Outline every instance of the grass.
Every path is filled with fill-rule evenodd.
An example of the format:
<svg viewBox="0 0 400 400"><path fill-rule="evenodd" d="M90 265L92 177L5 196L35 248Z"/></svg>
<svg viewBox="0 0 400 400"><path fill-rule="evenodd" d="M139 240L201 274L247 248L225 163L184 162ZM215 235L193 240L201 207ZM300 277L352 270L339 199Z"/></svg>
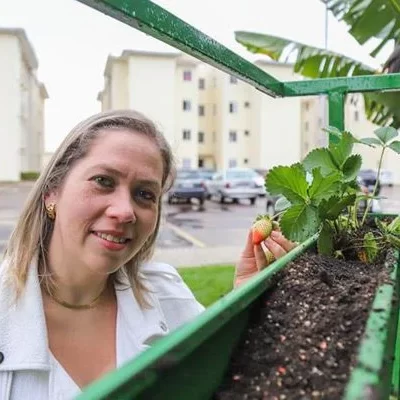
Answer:
<svg viewBox="0 0 400 400"><path fill-rule="evenodd" d="M230 265L215 265L211 266L180 268L178 271L185 282L193 292L197 300L206 307L209 306L233 289L234 266Z"/></svg>

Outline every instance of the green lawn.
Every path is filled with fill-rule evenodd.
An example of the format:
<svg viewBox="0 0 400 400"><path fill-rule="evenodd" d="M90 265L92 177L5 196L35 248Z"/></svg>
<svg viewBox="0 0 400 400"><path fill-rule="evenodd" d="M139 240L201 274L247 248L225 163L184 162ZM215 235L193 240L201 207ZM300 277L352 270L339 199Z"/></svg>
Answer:
<svg viewBox="0 0 400 400"><path fill-rule="evenodd" d="M193 292L197 300L206 307L207 307L232 290L233 286L234 266L230 265L214 265L212 266L180 268L179 267L178 271L185 282Z"/></svg>

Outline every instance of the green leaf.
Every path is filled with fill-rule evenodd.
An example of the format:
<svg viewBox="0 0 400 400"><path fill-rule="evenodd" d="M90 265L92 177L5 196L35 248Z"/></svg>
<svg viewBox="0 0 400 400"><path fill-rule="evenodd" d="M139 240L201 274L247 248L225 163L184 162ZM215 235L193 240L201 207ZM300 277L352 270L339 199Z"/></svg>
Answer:
<svg viewBox="0 0 400 400"><path fill-rule="evenodd" d="M341 76L348 76L356 71L360 75L366 75L374 73L374 69L360 62L340 54L287 39L271 35L245 31L235 31L235 39L252 53L264 54L277 61L287 62L290 61L295 63L294 71L311 78Z"/></svg>
<svg viewBox="0 0 400 400"><path fill-rule="evenodd" d="M333 230L329 224L328 223L324 223L318 238L317 245L318 253L324 255L328 255L328 256L333 254L333 240L334 234Z"/></svg>
<svg viewBox="0 0 400 400"><path fill-rule="evenodd" d="M319 168L317 168L312 171L313 175L313 180L311 185L308 191L309 197L314 204L318 205L322 199L327 199L336 193L337 193L341 185L340 180L340 176L337 172L324 177L322 175Z"/></svg>
<svg viewBox="0 0 400 400"><path fill-rule="evenodd" d="M305 158L302 163L306 171L312 172L316 168L320 167L322 175L325 176L330 174L334 172L340 172L339 168L334 162L331 155L329 150L326 148L318 148L311 151Z"/></svg>
<svg viewBox="0 0 400 400"><path fill-rule="evenodd" d="M338 144L330 143L329 145L329 149L331 153L332 157L337 165L341 168L346 160L351 154L353 147L354 142L356 141L354 137L348 132L342 132L340 139Z"/></svg>
<svg viewBox="0 0 400 400"><path fill-rule="evenodd" d="M318 211L314 206L303 204L296 204L285 211L280 221L281 230L285 237L292 241L302 242L314 234L317 233L321 222L318 215Z"/></svg>
<svg viewBox="0 0 400 400"><path fill-rule="evenodd" d="M329 9L339 21L342 21L348 25L349 31L361 45L374 38L373 43L376 43L376 47L370 52L371 56L375 57L384 46L392 40L398 44L400 40L400 0L322 0L323 3L327 4Z"/></svg>
<svg viewBox="0 0 400 400"><path fill-rule="evenodd" d="M359 139L358 143L365 144L371 147L376 147L373 145L377 145L381 146L382 145L381 141L375 138L361 138L363 139Z"/></svg>
<svg viewBox="0 0 400 400"><path fill-rule="evenodd" d="M290 166L278 166L271 169L266 178L266 188L269 193L273 195L283 195L287 200L293 204L298 203L304 203L308 198L307 192L308 184L306 180L306 173L303 167L299 164L295 164Z"/></svg>
<svg viewBox="0 0 400 400"><path fill-rule="evenodd" d="M368 66L346 56L283 38L265 34L240 31L235 33L236 40L252 52L266 55L274 60L285 62L294 62L294 71L308 78L327 78L373 75L377 73L375 69ZM382 126L390 124L396 127L400 127L400 92L393 91L391 92L372 92L364 93L365 112L368 119L375 124ZM395 43L400 43L400 26L396 29L397 25L388 31L387 36L375 50L382 48L386 41L394 39ZM368 28L366 32L366 38L370 38L370 28L376 26L376 20L370 14L368 23L363 22L363 26ZM398 16L399 10L394 8L393 2L399 3L399 0L375 0L375 4L382 1L387 3L386 11L392 9ZM368 3L374 2L374 0L350 0L357 3L356 10L363 10ZM349 19L358 25L358 16L362 15L362 11L356 11L357 19ZM389 16L389 24L398 19L393 19L393 14L388 14L385 18ZM346 0L338 0L339 3L347 3L344 7L349 8ZM385 25L382 32L390 26Z"/></svg>
<svg viewBox="0 0 400 400"><path fill-rule="evenodd" d="M329 126L325 128L322 128L323 131L327 132L327 133L336 137L339 139L341 138L342 132L336 127L333 126Z"/></svg>
<svg viewBox="0 0 400 400"><path fill-rule="evenodd" d="M282 197L279 197L275 204L275 208L276 212L280 212L290 207L291 205L291 204L284 196L280 196Z"/></svg>
<svg viewBox="0 0 400 400"><path fill-rule="evenodd" d="M375 130L374 132L379 139L380 139L383 144L386 144L399 135L396 129L390 126L386 126L388 127L382 127Z"/></svg>
<svg viewBox="0 0 400 400"><path fill-rule="evenodd" d="M400 238L395 236L391 234L389 234L388 233L387 238L392 245L398 249L400 249Z"/></svg>
<svg viewBox="0 0 400 400"><path fill-rule="evenodd" d="M386 233L388 228L388 224L377 218L375 218L375 223L378 228L382 233Z"/></svg>
<svg viewBox="0 0 400 400"><path fill-rule="evenodd" d="M356 194L351 194L345 196L341 198L338 196L334 196L326 200L322 200L318 208L319 212L319 215L321 219L335 220L347 206L354 206L356 198Z"/></svg>
<svg viewBox="0 0 400 400"><path fill-rule="evenodd" d="M388 147L397 153L400 154L400 141L394 141L388 145Z"/></svg>
<svg viewBox="0 0 400 400"><path fill-rule="evenodd" d="M388 232L395 234L399 234L400 236L400 218L398 215L393 221L392 220L388 226L387 225Z"/></svg>
<svg viewBox="0 0 400 400"><path fill-rule="evenodd" d="M378 247L377 242L372 232L368 232L364 235L363 246L364 248L366 253L367 259L367 261L371 263L372 261L373 263L376 258L378 253Z"/></svg>
<svg viewBox="0 0 400 400"><path fill-rule="evenodd" d="M346 181L350 181L354 180L357 176L362 164L362 159L360 155L356 154L349 156L343 166L343 170L344 180Z"/></svg>

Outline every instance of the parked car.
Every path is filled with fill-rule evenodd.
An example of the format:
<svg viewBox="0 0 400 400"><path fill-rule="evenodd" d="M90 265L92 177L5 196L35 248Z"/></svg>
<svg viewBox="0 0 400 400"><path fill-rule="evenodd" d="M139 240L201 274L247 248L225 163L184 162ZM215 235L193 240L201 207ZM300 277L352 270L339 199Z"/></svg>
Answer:
<svg viewBox="0 0 400 400"><path fill-rule="evenodd" d="M190 203L192 199L197 199L202 206L206 198L206 187L204 183L205 179L203 175L200 171L196 170L179 170L174 184L167 194L167 200L169 204L185 202Z"/></svg>
<svg viewBox="0 0 400 400"><path fill-rule="evenodd" d="M377 172L372 169L366 169L364 170L360 170L357 177L357 181L360 186L361 190L366 194L372 194L377 180ZM371 202L371 212L380 212L381 210L379 199L373 199ZM367 200L364 200L359 203L360 211L365 210L367 204ZM381 187L380 181L378 181L377 191L376 191L375 195L379 195Z"/></svg>
<svg viewBox="0 0 400 400"><path fill-rule="evenodd" d="M385 169L381 169L380 172L379 180L381 185L383 186L387 186L392 187L394 182L393 172L389 170Z"/></svg>
<svg viewBox="0 0 400 400"><path fill-rule="evenodd" d="M250 168L229 168L225 170L214 174L211 179L205 182L206 189L210 197L217 197L221 203L224 203L226 199L232 199L235 203L240 199L249 199L251 204L254 205L258 196L264 191L264 182L262 178L262 183L259 181L260 175Z"/></svg>
<svg viewBox="0 0 400 400"><path fill-rule="evenodd" d="M359 171L358 177L359 183L360 184L364 186L368 189L368 192L372 193L372 192L374 188L377 180L377 172L372 169L364 169ZM376 195L377 194L379 194L381 185L379 181Z"/></svg>
<svg viewBox="0 0 400 400"><path fill-rule="evenodd" d="M214 169L206 168L199 168L198 171L203 180L203 185L205 189L206 193L206 199L210 199L211 196L210 195L208 192L207 188L206 181L211 179L212 177L216 172Z"/></svg>

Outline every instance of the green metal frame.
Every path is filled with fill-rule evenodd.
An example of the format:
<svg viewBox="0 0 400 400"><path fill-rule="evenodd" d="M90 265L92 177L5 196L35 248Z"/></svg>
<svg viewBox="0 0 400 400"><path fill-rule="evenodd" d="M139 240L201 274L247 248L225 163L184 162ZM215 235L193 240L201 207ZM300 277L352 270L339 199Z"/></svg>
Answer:
<svg viewBox="0 0 400 400"><path fill-rule="evenodd" d="M306 248L301 247L289 256L274 264L274 267L260 274L252 283L233 292L208 310L193 323L162 340L149 351L142 354L134 361L89 388L80 398L81 400L115 398L122 399L170 399L203 399L207 398L198 385L193 386L194 377L179 368L177 362L187 356L195 355L192 369L205 379L214 380L221 379L207 373L207 364L226 362L226 352L231 351L238 330L240 331L247 322L250 304L265 289L270 277L273 273L282 268L290 258ZM400 90L400 74L375 75L346 78L334 78L281 82L225 47L216 41L157 5L148 0L77 0L207 63L248 83L262 92L273 97L287 97L317 95L322 94L328 96L329 124L343 131L345 124L344 109L346 93ZM399 399L400 353L400 329L396 324L400 317L397 303L392 299L397 298L399 288L397 284L381 288L382 294L376 298L376 302L386 304L385 316L371 314L368 324L369 333L375 346L379 342L383 352L393 348L392 344L396 341L394 356L393 370L385 369L392 377L392 393ZM356 368L346 395L347 400L359 399L368 382L385 383L388 388L389 376L383 377L376 361L366 369L371 354L368 349L371 342L366 341L361 350L364 367L360 365ZM218 336L218 324L228 324L234 314L236 322L230 327L232 335ZM215 353L214 346L208 346L205 340L215 334L213 340L219 344L219 355ZM152 385L161 379L167 392L160 394ZM385 338L372 328L385 323ZM179 389L175 387L175 376L180 376ZM337 140L332 134L328 140L333 141ZM394 276L398 282L397 268ZM197 357L197 354L207 355L207 357ZM172 365L176 366L171 369L165 367ZM201 360L206 360L204 366ZM310 246L311 241L305 243ZM129 384L136 380L134 385ZM389 304L390 297L393 301Z"/></svg>

